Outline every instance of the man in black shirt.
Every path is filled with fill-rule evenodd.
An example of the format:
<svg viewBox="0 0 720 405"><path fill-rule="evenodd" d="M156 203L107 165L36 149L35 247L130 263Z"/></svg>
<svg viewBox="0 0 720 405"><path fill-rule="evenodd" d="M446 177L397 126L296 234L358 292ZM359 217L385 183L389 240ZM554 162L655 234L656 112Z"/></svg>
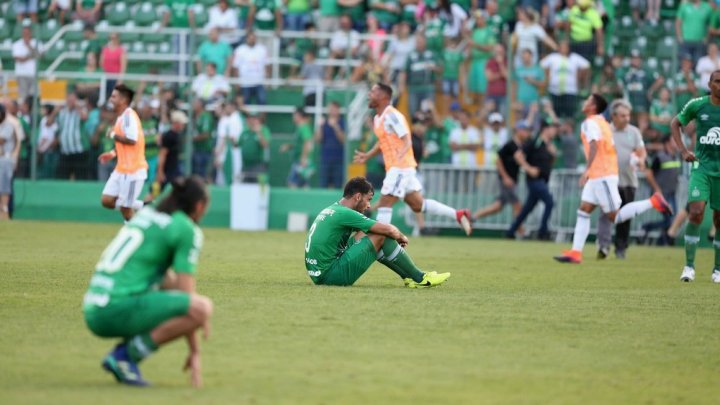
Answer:
<svg viewBox="0 0 720 405"><path fill-rule="evenodd" d="M512 204L513 211L513 215L517 217L521 207L516 192L516 188L519 170L519 166L515 159L515 153L522 149L523 145L528 139L530 135L530 126L525 120L521 120L516 123L513 138L504 145L497 153L496 166L499 177L499 184L500 192L495 201L488 206L479 209L473 214L473 218L477 219L500 212L507 203Z"/></svg>
<svg viewBox="0 0 720 405"><path fill-rule="evenodd" d="M177 110L172 112L171 117L171 129L162 135L160 149L158 156L158 165L157 169L156 180L163 188L176 177L181 175L180 162L179 157L182 145L182 139L188 119L187 115L181 111Z"/></svg>
<svg viewBox="0 0 720 405"><path fill-rule="evenodd" d="M554 203L552 196L549 191L548 184L552 167L557 151L552 141L558 132L558 126L554 123L543 123L539 135L525 145L522 151L516 151L514 158L527 174L527 180L528 196L520 212L505 235L509 238L514 238L517 231L523 222L536 206L539 201L543 201L544 209L538 234L538 238L542 240L549 240L548 223Z"/></svg>

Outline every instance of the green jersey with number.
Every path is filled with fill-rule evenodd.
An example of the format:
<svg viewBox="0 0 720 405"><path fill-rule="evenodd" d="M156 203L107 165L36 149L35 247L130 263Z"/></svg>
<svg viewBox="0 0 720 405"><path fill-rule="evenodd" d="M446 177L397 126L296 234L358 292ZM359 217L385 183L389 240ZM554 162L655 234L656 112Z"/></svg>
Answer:
<svg viewBox="0 0 720 405"><path fill-rule="evenodd" d="M348 247L349 238L354 231L361 231L367 233L376 221L337 202L321 211L314 221L308 233L305 244L305 263L309 276L315 281L322 277L322 272L328 270L334 261L343 254Z"/></svg>
<svg viewBox="0 0 720 405"><path fill-rule="evenodd" d="M680 123L684 126L688 124L694 119L696 123L696 132L697 140L695 148L695 154L699 162L695 162L693 166L695 170L699 170L710 176L720 177L720 105L713 105L709 96L704 96L690 100L684 107L677 117Z"/></svg>
<svg viewBox="0 0 720 405"><path fill-rule="evenodd" d="M200 250L203 243L203 234L199 227L183 212L177 211L170 215L156 211L153 207L146 207L139 211L119 232L102 254L97 265L85 298L85 305L105 306L111 297L121 297L146 292L160 285L169 267L176 272L190 274L195 273Z"/></svg>

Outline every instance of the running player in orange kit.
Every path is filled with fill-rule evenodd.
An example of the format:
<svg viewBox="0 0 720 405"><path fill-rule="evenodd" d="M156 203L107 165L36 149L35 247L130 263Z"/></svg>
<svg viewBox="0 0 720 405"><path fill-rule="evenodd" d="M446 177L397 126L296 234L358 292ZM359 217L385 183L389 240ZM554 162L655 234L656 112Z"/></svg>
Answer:
<svg viewBox="0 0 720 405"><path fill-rule="evenodd" d="M115 149L100 155L98 159L101 163L105 163L117 157L117 163L115 168L103 189L101 201L102 205L109 209L119 209L123 217L126 221L131 218L136 210L142 208L143 204L138 198L142 190L147 174L148 165L145 158L145 140L141 122L136 112L130 106L135 94L133 90L123 84L115 85L109 101L118 117L114 126L109 136L115 140Z"/></svg>
<svg viewBox="0 0 720 405"><path fill-rule="evenodd" d="M355 151L354 163L363 163L382 151L386 169L386 175L381 190L381 197L378 204L377 222L391 224L392 214L392 206L402 198L415 213L421 212L453 218L458 222L468 236L472 231L470 211L466 209L458 210L431 199L425 199L422 195L422 186L416 175L417 164L413 153L410 127L406 119L390 102L392 98L392 90L387 84L377 83L370 89L368 107L374 109L376 113L373 123L373 130L379 141L367 152Z"/></svg>
<svg viewBox="0 0 720 405"><path fill-rule="evenodd" d="M607 106L607 101L601 96L597 94L592 94L583 103L582 110L586 117L581 126L581 135L587 162L587 168L580 178L580 184L583 188L574 232L572 249L565 251L559 256L554 257L557 261L565 263L580 263L582 259L582 251L590 230L590 215L598 204L603 213L616 224L624 222L652 208L662 213L672 214L672 209L659 192L648 199L632 202L620 208L621 200L618 190L618 168L617 157L612 132L608 122L602 115Z"/></svg>

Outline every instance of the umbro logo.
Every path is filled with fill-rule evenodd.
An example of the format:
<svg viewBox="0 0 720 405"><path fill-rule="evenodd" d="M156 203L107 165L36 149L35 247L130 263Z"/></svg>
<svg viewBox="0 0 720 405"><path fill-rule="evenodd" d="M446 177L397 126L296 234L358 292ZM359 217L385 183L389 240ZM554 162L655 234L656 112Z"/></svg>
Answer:
<svg viewBox="0 0 720 405"><path fill-rule="evenodd" d="M704 121L708 120L709 116L708 114L701 114L700 118L703 122Z"/></svg>

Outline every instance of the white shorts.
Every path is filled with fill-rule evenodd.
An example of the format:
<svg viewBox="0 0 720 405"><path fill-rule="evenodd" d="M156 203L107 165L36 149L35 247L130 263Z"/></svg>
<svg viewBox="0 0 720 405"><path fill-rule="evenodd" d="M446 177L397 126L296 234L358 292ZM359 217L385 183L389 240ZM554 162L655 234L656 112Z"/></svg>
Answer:
<svg viewBox="0 0 720 405"><path fill-rule="evenodd" d="M582 191L581 200L595 205L599 206L604 213L614 212L620 208L622 201L618 189L618 176L607 176L588 180Z"/></svg>
<svg viewBox="0 0 720 405"><path fill-rule="evenodd" d="M406 194L417 191L422 191L423 188L414 168L405 169L391 168L386 174L382 187L381 192L382 195L391 195L403 199Z"/></svg>
<svg viewBox="0 0 720 405"><path fill-rule="evenodd" d="M140 170L132 174L124 174L113 171L104 188L102 194L118 198L117 203L119 207L131 208L134 201L137 200L144 187L144 183L147 177L147 170Z"/></svg>

